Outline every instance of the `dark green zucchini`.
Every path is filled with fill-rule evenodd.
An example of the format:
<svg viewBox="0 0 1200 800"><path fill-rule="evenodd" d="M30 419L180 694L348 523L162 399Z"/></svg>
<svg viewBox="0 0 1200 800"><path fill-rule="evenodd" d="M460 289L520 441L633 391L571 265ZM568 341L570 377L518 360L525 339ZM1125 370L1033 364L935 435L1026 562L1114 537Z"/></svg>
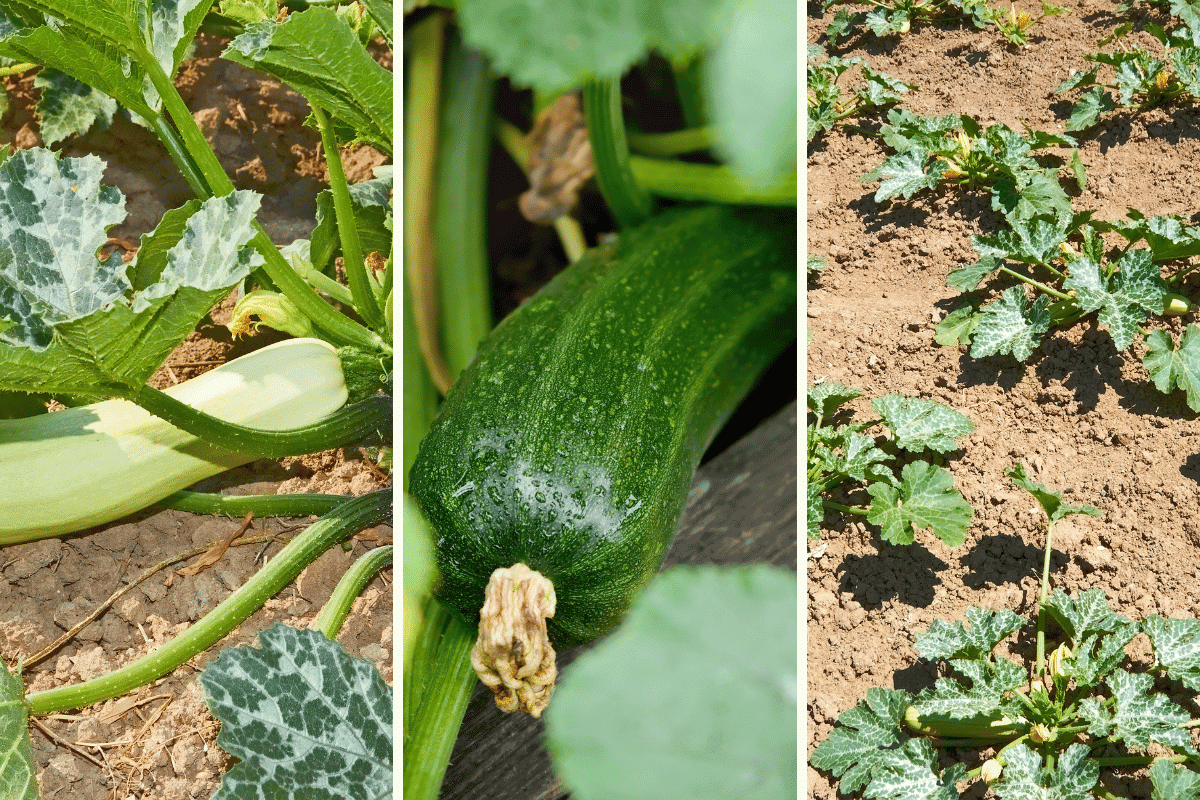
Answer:
<svg viewBox="0 0 1200 800"><path fill-rule="evenodd" d="M591 250L496 327L450 392L421 447L410 474L410 489L434 530L441 580L437 596L476 623L492 571L522 562L552 581L558 605L549 625L550 640L557 649L586 643L616 626L634 595L657 571L673 539L695 469L709 443L764 369L796 337L796 213L711 206L667 212L609 245Z"/></svg>

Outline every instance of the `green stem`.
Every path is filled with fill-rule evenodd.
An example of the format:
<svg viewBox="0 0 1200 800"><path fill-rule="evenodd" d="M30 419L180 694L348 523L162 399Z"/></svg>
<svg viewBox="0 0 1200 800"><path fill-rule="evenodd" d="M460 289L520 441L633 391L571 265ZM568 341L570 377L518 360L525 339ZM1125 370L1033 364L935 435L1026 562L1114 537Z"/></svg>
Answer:
<svg viewBox="0 0 1200 800"><path fill-rule="evenodd" d="M764 188L744 185L728 166L687 163L674 160L629 156L629 165L636 180L648 193L674 199L707 201L730 204L781 206L795 206L797 196L796 177L794 173L777 186Z"/></svg>
<svg viewBox="0 0 1200 800"><path fill-rule="evenodd" d="M410 683L406 684L403 759L403 780L404 800L434 800L438 795L468 702L478 680L470 664L470 652L477 634L473 628L439 601L431 599L426 606L422 633L413 651Z"/></svg>
<svg viewBox="0 0 1200 800"><path fill-rule="evenodd" d="M697 127L670 132L650 133L629 131L627 135L629 144L632 149L645 155L659 157L670 157L708 150L712 145L711 129L707 127Z"/></svg>
<svg viewBox="0 0 1200 800"><path fill-rule="evenodd" d="M202 199L230 194L234 186L170 79L153 58L148 56L148 63L142 64L162 99L173 126L164 124L154 126L173 160L193 190ZM376 333L339 312L324 300L299 276L274 244L257 219L253 224L257 232L250 242L265 260L263 269L275 286L338 345L356 345L369 350L391 351L391 344Z"/></svg>
<svg viewBox="0 0 1200 800"><path fill-rule="evenodd" d="M1059 299L1064 300L1072 299L1070 295L1055 289L1034 279L1015 271L1010 268L1002 265L999 270L1027 284L1032 286L1045 293Z"/></svg>
<svg viewBox="0 0 1200 800"><path fill-rule="evenodd" d="M240 516L251 512L257 517L279 516L284 517L319 515L328 513L350 498L342 495L308 493L264 495L231 495L181 490L160 501L157 506L197 514L222 514L232 516Z"/></svg>
<svg viewBox="0 0 1200 800"><path fill-rule="evenodd" d="M296 577L302 570L330 547L358 531L385 522L391 515L391 492L390 488L349 500L299 534L241 587L190 628L153 652L104 676L75 685L59 687L29 695L26 700L30 716L40 716L85 707L126 694L171 672L201 652L217 643Z"/></svg>
<svg viewBox="0 0 1200 800"><path fill-rule="evenodd" d="M634 227L650 216L653 211L653 202L648 192L641 186L632 169L622 110L619 78L590 82L583 88L583 106L588 134L593 153L596 181L609 208L619 226L625 228Z"/></svg>
<svg viewBox="0 0 1200 800"><path fill-rule="evenodd" d="M392 401L388 396L376 396L345 406L319 422L309 426L287 430L260 430L225 421L204 413L150 386L142 386L130 392L125 398L181 429L217 446L266 458L278 458L289 455L302 455L340 447L378 433L391 434Z"/></svg>
<svg viewBox="0 0 1200 800"><path fill-rule="evenodd" d="M479 344L492 328L486 222L488 162L491 149L493 82L485 56L465 46L456 34L448 37L444 61L434 200L433 233L436 258L441 342L446 363L452 376L457 377L474 356Z"/></svg>
<svg viewBox="0 0 1200 800"><path fill-rule="evenodd" d="M1045 662L1045 633L1047 614L1045 606L1048 594L1050 564L1051 560L1053 524L1048 522L1039 600L1037 628L1036 664L1035 676L1040 677L1043 673Z"/></svg>
<svg viewBox="0 0 1200 800"><path fill-rule="evenodd" d="M823 502L826 507L842 513L847 513L865 516L869 513L866 509L862 509L855 507L847 506L827 499Z"/></svg>
<svg viewBox="0 0 1200 800"><path fill-rule="evenodd" d="M342 249L344 269L353 299L353 306L369 327L378 330L386 330L386 324L367 273L346 178L333 129L324 111L311 103L310 110L319 130L329 176L337 228Z"/></svg>
<svg viewBox="0 0 1200 800"><path fill-rule="evenodd" d="M706 119L703 72L704 68L704 55L698 55L684 65L673 68L677 95L682 109L685 123L689 128L698 128L704 126Z"/></svg>
<svg viewBox="0 0 1200 800"><path fill-rule="evenodd" d="M343 574L331 595L322 608L317 621L316 628L331 640L335 639L350 611L354 601L362 592L369 581L382 569L393 562L393 545L377 546L360 558Z"/></svg>

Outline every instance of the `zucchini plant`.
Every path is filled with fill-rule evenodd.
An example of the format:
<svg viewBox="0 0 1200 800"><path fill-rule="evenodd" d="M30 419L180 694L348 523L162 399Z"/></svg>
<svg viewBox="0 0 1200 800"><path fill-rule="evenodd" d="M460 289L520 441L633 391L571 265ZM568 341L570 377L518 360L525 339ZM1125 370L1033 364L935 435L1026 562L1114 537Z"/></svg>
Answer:
<svg viewBox="0 0 1200 800"><path fill-rule="evenodd" d="M226 499L179 490L202 478L259 458L310 453L353 444L373 444L385 469L390 461L392 367L391 174L385 167L371 180L348 185L340 149L361 142L392 155L391 74L370 55L368 40L390 48L391 3L325 4L294 11L273 0L222 2L3 0L0 4L0 57L35 70L46 84L70 81L98 102L96 115L77 115L76 133L119 112L155 133L196 198L166 213L154 231L143 236L133 262L99 255L109 227L124 219L121 192L102 183L99 157L63 158L41 147L4 155L0 183L7 199L0 209L0 352L0 476L21 494L4 493L0 545L82 531L158 503L204 513L325 514L208 616L151 654L98 679L23 696L19 681L7 681L4 704L17 712L6 722L87 706L128 692L166 674L216 643L328 548L391 517L390 489L363 496L269 496ZM230 38L224 57L284 82L307 100L328 169L330 188L318 197L312 236L280 249L255 219L262 197L237 190L172 82L201 29ZM147 380L215 305L235 290L243 295L230 326L236 335L262 323L300 337L260 350L164 392L148 385ZM389 547L357 566L322 627L332 637L365 579L391 560ZM37 796L18 759L0 762L0 786L23 786L21 800ZM60 118L42 114L48 144L65 137ZM69 492L36 478L51 458ZM295 766L274 770L275 786L299 780ZM227 797L246 788L244 774L221 790ZM45 414L50 398L69 408ZM374 702L388 701L376 684Z"/></svg>
<svg viewBox="0 0 1200 800"><path fill-rule="evenodd" d="M1024 10L1018 10L1014 2L1007 11L993 8L984 0L870 0L868 11L850 11L849 5L860 5L849 0L824 0L821 11L826 14L830 8L838 6L835 17L825 31L830 42L834 44L843 36L860 27L865 27L878 37L909 33L914 22L929 23L944 20L962 20L981 30L993 26L1011 45L1028 46L1028 30L1045 18L1067 12L1067 8L1041 0L1040 14L1036 17Z"/></svg>
<svg viewBox="0 0 1200 800"><path fill-rule="evenodd" d="M1159 391L1184 390L1189 407L1200 412L1200 385L1197 381L1197 327L1188 323L1177 346L1168 330L1146 328L1154 317L1165 319L1192 314L1197 304L1182 292L1195 293L1188 279L1198 266L1194 259L1200 255L1200 231L1179 216L1147 217L1131 208L1126 220L1112 223L1093 219L1090 211L1070 216L1038 214L1026 219L1008 217L1008 226L994 233L971 237L981 260L948 273L947 284L965 294L968 301L951 311L939 324L934 339L942 345L970 345L970 355L977 358L1000 354L1027 361L1052 327L1067 327L1092 314L1107 329L1118 352L1128 350L1139 340L1146 343L1143 363ZM1100 234L1108 231L1118 234L1126 243L1108 253ZM986 299L978 287L987 282L997 290L1009 281L998 297Z"/></svg>
<svg viewBox="0 0 1200 800"><path fill-rule="evenodd" d="M568 3L459 3L453 16L439 9L415 10L408 16L406 114L416 147L406 154L406 224L434 234L412 239L406 257L412 304L413 382L405 385L407 484L419 522L404 533L428 529L435 565L428 596L415 600L411 661L405 675L404 792L410 800L437 796L469 696L480 680L493 689L501 708L541 715L558 676L555 651L591 641L616 626L657 570L673 537L696 463L757 375L795 338L797 278L795 246L795 8L773 3L638 3L629 17L601 18L595 8ZM476 351L453 354L454 318L478 319L477 298L460 307L430 301L446 294L429 283L459 281L442 255L456 246L439 232L465 228L441 221L458 214L463 196L477 218L485 209L484 195L445 189L451 181L487 175L480 163L447 143L470 138L459 127L492 129L488 97L472 106L449 85L473 50L516 85L534 85L530 105L559 113L577 107L602 205L579 220L566 213L553 222L572 264L490 330ZM678 130L632 130L626 120L622 76L656 69L672 83ZM494 127L515 164L531 172L539 152L507 118ZM651 47L666 58L635 66ZM615 241L587 239L617 229ZM486 260L470 260L486 276ZM597 33L580 42L579 29Z"/></svg>
<svg viewBox="0 0 1200 800"><path fill-rule="evenodd" d="M961 783L982 784L994 797L1114 798L1100 780L1106 770L1147 767L1155 798L1193 797L1200 782L1191 732L1200 722L1167 695L1179 688L1200 692L1200 679L1194 655L1200 624L1195 618L1165 619L1155 614L1137 622L1113 612L1102 590L1090 590L1073 597L1049 587L1054 523L1071 514L1100 515L1093 506L1065 504L1059 494L1030 479L1018 463L1007 472L1015 484L1033 496L1047 517L1045 549L1036 620L1028 622L1036 645L1033 659L1026 666L995 651L1004 640L1028 623L1013 611L967 608L966 623L937 620L914 642L920 656L945 663L945 675L915 696L906 691L872 688L863 702L839 716L839 726L810 754L810 764L839 776L841 792L861 791L865 798L957 798ZM1129 659L1125 646L1144 633L1154 654L1141 672ZM941 768L939 750L969 759Z"/></svg>
<svg viewBox="0 0 1200 800"><path fill-rule="evenodd" d="M884 73L875 71L860 57L845 58L828 55L820 45L809 45L807 71L807 140L811 143L820 133L840 124L845 125L847 118L900 102L903 94L914 88ZM848 72L853 72L855 67L865 83L845 96L837 81Z"/></svg>
<svg viewBox="0 0 1200 800"><path fill-rule="evenodd" d="M866 516L867 521L880 527L882 539L893 544L911 544L919 530L928 528L943 541L953 546L962 544L974 511L954 485L949 471L920 459L901 459L899 451L915 454L928 450L943 454L956 449L958 440L973 433L975 427L969 418L938 402L891 393L871 401L878 418L854 423L846 421L844 405L862 393L833 382L823 382L807 390L807 405L812 420L807 429L807 535L811 540L820 538L820 526L827 511ZM835 488L844 497L850 487L865 489L871 499L866 507L844 503L834 499ZM892 434L890 441L879 442L864 432L883 424Z"/></svg>

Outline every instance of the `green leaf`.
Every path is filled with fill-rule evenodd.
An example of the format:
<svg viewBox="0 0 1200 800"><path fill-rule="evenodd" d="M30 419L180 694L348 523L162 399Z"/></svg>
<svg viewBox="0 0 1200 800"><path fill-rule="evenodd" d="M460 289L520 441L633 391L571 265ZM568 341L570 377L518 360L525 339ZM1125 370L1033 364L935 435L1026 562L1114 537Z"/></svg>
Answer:
<svg viewBox="0 0 1200 800"><path fill-rule="evenodd" d="M895 392L872 400L872 406L893 432L897 446L913 452L928 449L944 454L958 448L958 440L973 433L975 429L974 423L964 415L937 401L906 397Z"/></svg>
<svg viewBox="0 0 1200 800"><path fill-rule="evenodd" d="M1003 257L999 258L993 255L987 255L974 264L954 269L947 274L946 285L961 292L970 292L977 288L982 281L997 270L1003 263ZM970 341L962 341L964 345ZM973 313L975 308L970 308Z"/></svg>
<svg viewBox="0 0 1200 800"><path fill-rule="evenodd" d="M1078 131L1086 129L1096 124L1099 120L1100 115L1114 110L1116 106L1111 94L1100 87L1094 87L1076 102L1066 127L1067 131Z"/></svg>
<svg viewBox="0 0 1200 800"><path fill-rule="evenodd" d="M1128 213L1131 219L1129 223L1116 222L1112 224L1112 229L1120 234L1131 244L1144 240L1151 252L1153 261L1163 261L1200 255L1200 229L1185 223L1180 216L1159 216L1145 217L1134 209L1130 209Z"/></svg>
<svg viewBox="0 0 1200 800"><path fill-rule="evenodd" d="M1169 393L1176 388L1185 390L1188 405L1193 411L1200 412L1200 327L1190 323L1183 333L1177 350L1169 333L1162 330L1154 330L1144 338L1148 349L1142 361L1160 392Z"/></svg>
<svg viewBox="0 0 1200 800"><path fill-rule="evenodd" d="M863 393L859 390L846 387L836 382L827 381L807 388L807 406L810 411L828 419L839 408L847 402L856 398Z"/></svg>
<svg viewBox="0 0 1200 800"><path fill-rule="evenodd" d="M1200 620L1188 618L1182 619L1166 619L1154 615L1143 620L1143 627L1150 639L1154 650L1156 667L1165 668L1170 676L1194 691L1200 691Z"/></svg>
<svg viewBox="0 0 1200 800"><path fill-rule="evenodd" d="M288 15L282 23L269 20L248 24L244 33L235 38L224 52L223 57L273 76L299 93L311 104L319 107L334 118L336 127L352 129L355 137L390 155L392 151L392 73L380 66L359 42L355 33L332 9L311 6L304 11Z"/></svg>
<svg viewBox="0 0 1200 800"><path fill-rule="evenodd" d="M391 798L393 778L392 692L373 665L347 655L340 646L317 631L275 624L258 635L262 648L243 645L225 649L199 676L210 712L223 723L216 744L239 760L224 776L214 800L270 800L285 786L288 795L318 798Z"/></svg>
<svg viewBox="0 0 1200 800"><path fill-rule="evenodd" d="M728 0L621 0L601 5L582 0L521 0L504 4L483 0L459 0L456 15L466 43L488 55L497 70L521 86L534 86L547 91L563 91L580 87L590 79L612 79L622 74L652 48L658 49L670 59L687 60L714 43L731 20L736 4Z"/></svg>
<svg viewBox="0 0 1200 800"><path fill-rule="evenodd" d="M907 692L872 686L867 692L866 699L839 716L838 725L812 752L809 761L816 768L826 770L840 778L839 788L843 794L864 788L878 769L883 753L907 742L910 737L905 731L902 721L914 698Z"/></svg>
<svg viewBox="0 0 1200 800"><path fill-rule="evenodd" d="M46 146L50 147L72 135L85 133L97 124L105 127L110 124L117 109L116 101L99 91L65 74L51 68L44 68L34 77L34 86L42 90L37 106L41 137Z"/></svg>
<svg viewBox="0 0 1200 800"><path fill-rule="evenodd" d="M1099 779L1099 766L1089 755L1089 748L1082 744L1073 744L1062 753L1051 773L1046 773L1042 757L1021 742L1005 750L1005 764L1001 777L992 787L1000 800L1090 800L1092 791Z"/></svg>
<svg viewBox="0 0 1200 800"><path fill-rule="evenodd" d="M926 631L916 636L915 646L919 654L925 659L986 659L1001 641L1024 625L1024 619L1010 610L993 611L969 606L966 611L968 628L960 621L949 623L936 618Z"/></svg>
<svg viewBox="0 0 1200 800"><path fill-rule="evenodd" d="M969 680L971 686L965 686L954 678L939 678L931 689L922 692L913 703L922 715L946 715L951 718L965 720L977 717L983 718L995 711L1003 710L1007 705L1006 693L1013 691L1027 683L1028 675L1023 667L1006 659L1000 659L993 664L985 660L952 659L949 664Z"/></svg>
<svg viewBox="0 0 1200 800"><path fill-rule="evenodd" d="M25 702L23 681L0 663L0 797L13 800L38 800L37 771L28 735L28 716Z"/></svg>
<svg viewBox="0 0 1200 800"><path fill-rule="evenodd" d="M1029 493L1036 499L1052 524L1069 515L1085 513L1094 516L1100 516L1099 510L1090 505L1076 506L1064 503L1060 494L1049 490L1043 485L1028 478L1023 464L1016 463L1005 472L1015 484ZM1080 599L1090 606L1099 600L1086 592ZM1103 599L1102 593L1099 599Z"/></svg>
<svg viewBox="0 0 1200 800"><path fill-rule="evenodd" d="M1153 788L1150 800L1200 800L1200 775L1183 765L1176 765L1164 758L1158 758L1150 765L1149 774Z"/></svg>
<svg viewBox="0 0 1200 800"><path fill-rule="evenodd" d="M374 251L387 256L392 252L392 236L387 224L388 217L392 212L392 193L393 181L390 167L383 167L379 172L378 176L349 186L349 191L355 226L359 236L363 256ZM340 245L332 192L326 188L317 195L316 225L311 234L310 261L317 269L324 270L329 266Z"/></svg>
<svg viewBox="0 0 1200 800"><path fill-rule="evenodd" d="M657 800L664 797L785 799L797 797L796 718L798 696L796 678L797 578L792 572L768 565L674 567L657 576L636 599L622 627L565 669L546 714L547 743L557 774L575 799Z"/></svg>
<svg viewBox="0 0 1200 800"><path fill-rule="evenodd" d="M808 481L806 485L806 530L807 538L815 540L820 538L820 528L824 515L824 505L821 493L822 489L820 484L814 481Z"/></svg>
<svg viewBox="0 0 1200 800"><path fill-rule="evenodd" d="M1154 742L1194 753L1189 732L1177 726L1191 719L1189 713L1162 694L1153 691L1154 676L1143 673L1133 674L1117 670L1106 679L1116 702L1111 715L1095 706L1080 704L1080 715L1093 724L1088 731L1121 739L1128 745L1144 749ZM1102 727L1111 725L1111 732L1097 733Z"/></svg>
<svg viewBox="0 0 1200 800"><path fill-rule="evenodd" d="M1087 637L1102 633L1112 633L1130 622L1128 618L1114 613L1109 606L1104 591L1099 589L1087 590L1074 599L1056 588L1042 606L1066 632L1073 642L1080 642ZM1063 507L1057 493L1047 493L1037 484L1038 491L1035 495L1046 509L1048 503L1043 501L1041 494L1049 495L1050 501L1060 512ZM1060 517L1072 512L1061 512ZM1084 507L1076 507L1077 512Z"/></svg>
<svg viewBox="0 0 1200 800"><path fill-rule="evenodd" d="M938 759L936 750L930 740L923 738L914 738L907 741L896 750L884 751L879 758L877 772L864 792L864 797L880 800L957 800L960 796L955 785L967 772L966 765L955 763L939 776L936 770Z"/></svg>
<svg viewBox="0 0 1200 800"><path fill-rule="evenodd" d="M860 482L866 482L874 478L875 471L871 469L874 464L887 463L890 457L876 446L874 439L854 431L845 431L843 439L843 452L840 458L835 459L827 465L833 471L841 475L848 476Z"/></svg>
<svg viewBox="0 0 1200 800"><path fill-rule="evenodd" d="M1161 312L1167 287L1148 250L1136 249L1126 253L1116 264L1117 271L1107 280L1101 276L1099 264L1086 258L1075 259L1071 265L1071 274L1063 284L1066 290L1075 291L1078 304L1086 313L1099 310L1098 321L1108 327L1118 350L1124 350L1132 344L1148 314Z"/></svg>
<svg viewBox="0 0 1200 800"><path fill-rule="evenodd" d="M797 73L797 4L765 0L748 0L737 5L724 32L705 61L705 85L706 103L714 130L714 145L718 153L744 183L769 188L777 185L796 168L798 90L795 77Z"/></svg>
<svg viewBox="0 0 1200 800"><path fill-rule="evenodd" d="M1023 286L1014 286L1004 291L1000 299L984 306L972 340L971 357L978 358L998 354L1010 354L1022 362L1028 359L1050 326L1049 306L1051 301L1049 295L1039 295L1032 303L1028 303Z"/></svg>
<svg viewBox="0 0 1200 800"><path fill-rule="evenodd" d="M1128 621L1109 634L1094 634L1086 636L1078 642L1071 657L1063 661L1062 668L1064 675L1075 680L1078 687L1094 687L1121 664L1127 656L1125 648L1142 629L1140 623Z"/></svg>
<svg viewBox="0 0 1200 800"><path fill-rule="evenodd" d="M945 346L969 345L978 320L978 315L975 307L969 304L955 309L939 322L935 330L934 339L936 343Z"/></svg>
<svg viewBox="0 0 1200 800"><path fill-rule="evenodd" d="M0 389L98 395L141 385L200 320L257 262L257 253L241 247L249 240L260 197L246 191L205 201L180 230L177 216L171 216L163 223L172 242L158 281L129 296L133 287L128 275L141 273L136 261L127 268L116 255L101 263L94 254L107 241L106 228L124 218L121 193L100 183L103 165L96 157L57 160L48 150L34 149L19 152L0 166L0 318L13 323L0 334ZM148 257L161 258L161 248L152 244Z"/></svg>
<svg viewBox="0 0 1200 800"><path fill-rule="evenodd" d="M864 182L882 179L874 198L875 202L879 203L897 196L907 199L923 189L932 189L937 186L941 176L940 171L935 169L926 172L928 154L924 149L916 148L889 157L881 165L863 177Z"/></svg>
<svg viewBox="0 0 1200 800"><path fill-rule="evenodd" d="M1072 150L1072 155L1069 164L1078 189L1082 192L1086 186L1086 168L1082 160L1079 149L1076 148Z"/></svg>
<svg viewBox="0 0 1200 800"><path fill-rule="evenodd" d="M959 546L965 541L965 533L975 512L954 486L950 473L944 468L933 466L921 460L903 466L900 489L884 483L874 483L867 488L873 498L867 516L868 521L880 527L882 539L894 544L910 544L914 541L916 529L930 528L936 536L950 546Z"/></svg>
<svg viewBox="0 0 1200 800"><path fill-rule="evenodd" d="M1069 217L1071 213L1070 199L1058 179L1056 169L1022 169L1011 176L1003 175L997 178L992 190L992 209L1002 212L1009 220L1029 218L1039 214L1048 214L1060 217Z"/></svg>
<svg viewBox="0 0 1200 800"><path fill-rule="evenodd" d="M1047 264L1063 255L1060 245L1066 240L1073 225L1069 217L1040 215L1023 219L1019 217L1009 220L1010 227L1003 228L991 234L972 236L972 244L984 259L1002 260L1010 259L1030 264Z"/></svg>

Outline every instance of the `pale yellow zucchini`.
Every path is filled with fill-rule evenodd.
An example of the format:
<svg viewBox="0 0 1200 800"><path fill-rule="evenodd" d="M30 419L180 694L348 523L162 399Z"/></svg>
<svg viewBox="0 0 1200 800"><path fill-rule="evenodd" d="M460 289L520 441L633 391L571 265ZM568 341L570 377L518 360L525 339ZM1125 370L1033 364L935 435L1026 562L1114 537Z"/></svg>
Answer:
<svg viewBox="0 0 1200 800"><path fill-rule="evenodd" d="M254 460L257 456L211 446L125 400L111 400L23 419L0 421L0 546L71 533L115 520L148 506L200 480ZM292 339L252 352L164 392L221 420L266 430L283 430L315 424L343 406L348 398L339 357L333 346L316 339Z"/></svg>

